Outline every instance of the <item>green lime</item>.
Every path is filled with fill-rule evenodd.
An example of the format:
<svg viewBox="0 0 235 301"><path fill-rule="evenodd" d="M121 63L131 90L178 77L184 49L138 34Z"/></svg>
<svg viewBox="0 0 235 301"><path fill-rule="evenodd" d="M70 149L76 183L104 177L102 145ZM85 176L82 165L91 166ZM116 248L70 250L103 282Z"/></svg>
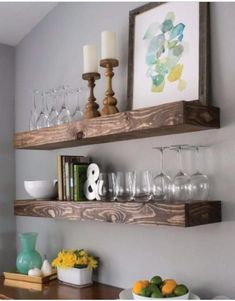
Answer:
<svg viewBox="0 0 235 301"><path fill-rule="evenodd" d="M159 276L155 276L151 278L153 279L150 280L150 283L158 285L161 285L162 283L162 278Z"/></svg>
<svg viewBox="0 0 235 301"><path fill-rule="evenodd" d="M164 282L163 282L159 285L158 286L160 290L161 290L164 284Z"/></svg>
<svg viewBox="0 0 235 301"><path fill-rule="evenodd" d="M151 293L156 292L160 292L160 291L159 287L155 284L151 283L148 288L150 289Z"/></svg>
<svg viewBox="0 0 235 301"><path fill-rule="evenodd" d="M177 296L181 296L186 294L188 292L188 288L183 284L180 284L176 286L174 290L174 294Z"/></svg>
<svg viewBox="0 0 235 301"><path fill-rule="evenodd" d="M145 287L147 288L142 288L139 295L146 297L150 297L151 293L150 289L148 288L150 287Z"/></svg>
<svg viewBox="0 0 235 301"><path fill-rule="evenodd" d="M158 292L156 291L151 294L151 298L163 298L163 296L159 290Z"/></svg>

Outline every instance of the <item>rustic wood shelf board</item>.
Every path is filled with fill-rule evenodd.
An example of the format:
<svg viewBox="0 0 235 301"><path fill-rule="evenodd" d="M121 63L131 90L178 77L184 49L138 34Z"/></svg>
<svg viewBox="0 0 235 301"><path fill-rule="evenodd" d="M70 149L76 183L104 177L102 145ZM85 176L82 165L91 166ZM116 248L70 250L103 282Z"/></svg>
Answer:
<svg viewBox="0 0 235 301"><path fill-rule="evenodd" d="M61 218L71 220L76 220L85 221L89 220L116 223L148 225L163 225L187 227L211 223L217 222L221 222L221 201L206 201L182 202L171 202L167 203L159 202L106 202L89 201L79 202L57 201L49 200L16 200L14 205L15 215L22 216Z"/></svg>
<svg viewBox="0 0 235 301"><path fill-rule="evenodd" d="M165 135L188 132L198 131L212 129L220 127L219 108L210 106L205 106L201 105L196 102L191 102L181 101L147 108L124 112L102 117L94 118L66 124L28 132L15 133L14 145L16 149L51 149L71 147L75 146L93 144L129 139L135 139L147 137Z"/></svg>

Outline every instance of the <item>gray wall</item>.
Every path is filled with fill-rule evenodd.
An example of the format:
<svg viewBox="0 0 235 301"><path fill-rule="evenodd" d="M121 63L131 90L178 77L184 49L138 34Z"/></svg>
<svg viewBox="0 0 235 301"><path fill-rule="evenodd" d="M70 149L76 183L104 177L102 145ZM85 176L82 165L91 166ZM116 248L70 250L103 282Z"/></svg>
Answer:
<svg viewBox="0 0 235 301"><path fill-rule="evenodd" d="M5 270L11 269L15 261L15 218L13 212L13 201L15 197L15 187L14 154L14 150L12 144L12 138L14 131L14 48L12 47L0 44L0 120L0 274Z"/></svg>
<svg viewBox="0 0 235 301"><path fill-rule="evenodd" d="M136 279L148 278L155 274L175 278L180 282L185 282L196 293L203 297L210 297L221 294L235 298L235 263L234 259L235 249L234 233L235 229L235 187L234 183L235 163L235 144L234 140L235 126L234 79L235 41L233 37L235 14L235 3L211 3L211 36L212 40L211 55L212 62L213 104L221 108L222 129L218 130L112 143L55 151L16 151L16 198L27 198L22 182L27 179L53 179L56 175L56 154L78 154L89 155L103 167L113 169L145 169L158 170L158 156L152 147L180 143L211 145L203 153L201 164L205 172L209 174L212 188L210 198L223 200L223 223L214 224L187 229L168 227L150 227L87 222L73 222L36 218L17 217L17 232L32 230L39 231L38 250L52 258L60 247L71 248L82 247L96 252L103 262L99 272L99 281L122 287L129 288ZM125 109L127 68L128 32L128 11L140 5L140 3L68 3L60 4L16 47L16 131L28 130L29 111L32 105L32 89L37 88L47 88L62 84L79 85L82 72L82 46L87 43L96 43L100 48L100 32L105 29L117 31L119 46L120 67L115 70L114 88L121 108ZM167 171L172 175L176 172L175 154L168 153ZM103 77L97 84L96 95L98 100L103 99L104 83ZM190 163L185 167L190 172Z"/></svg>

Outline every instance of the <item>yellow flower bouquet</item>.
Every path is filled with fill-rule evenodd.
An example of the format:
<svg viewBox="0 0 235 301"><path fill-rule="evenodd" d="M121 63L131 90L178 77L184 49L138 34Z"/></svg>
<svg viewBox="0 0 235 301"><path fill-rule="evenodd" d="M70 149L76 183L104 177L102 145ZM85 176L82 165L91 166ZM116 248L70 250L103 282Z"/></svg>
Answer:
<svg viewBox="0 0 235 301"><path fill-rule="evenodd" d="M56 258L52 261L52 265L53 267L62 268L74 268L81 269L83 268L94 269L98 267L98 259L93 256L88 254L84 249L79 249L81 250L61 250L58 254Z"/></svg>

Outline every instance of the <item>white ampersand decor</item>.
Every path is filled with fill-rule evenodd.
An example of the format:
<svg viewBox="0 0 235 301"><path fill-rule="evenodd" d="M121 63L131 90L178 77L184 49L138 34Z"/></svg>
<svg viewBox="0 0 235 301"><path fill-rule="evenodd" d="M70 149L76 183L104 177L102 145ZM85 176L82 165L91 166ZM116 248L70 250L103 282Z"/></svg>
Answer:
<svg viewBox="0 0 235 301"><path fill-rule="evenodd" d="M99 175L100 171L98 165L94 163L92 163L88 166L87 171L87 179L85 183L84 184L84 193L86 197L88 200L92 200L97 199L95 200L100 200L100 198L98 194L98 191L97 182L99 178Z"/></svg>

